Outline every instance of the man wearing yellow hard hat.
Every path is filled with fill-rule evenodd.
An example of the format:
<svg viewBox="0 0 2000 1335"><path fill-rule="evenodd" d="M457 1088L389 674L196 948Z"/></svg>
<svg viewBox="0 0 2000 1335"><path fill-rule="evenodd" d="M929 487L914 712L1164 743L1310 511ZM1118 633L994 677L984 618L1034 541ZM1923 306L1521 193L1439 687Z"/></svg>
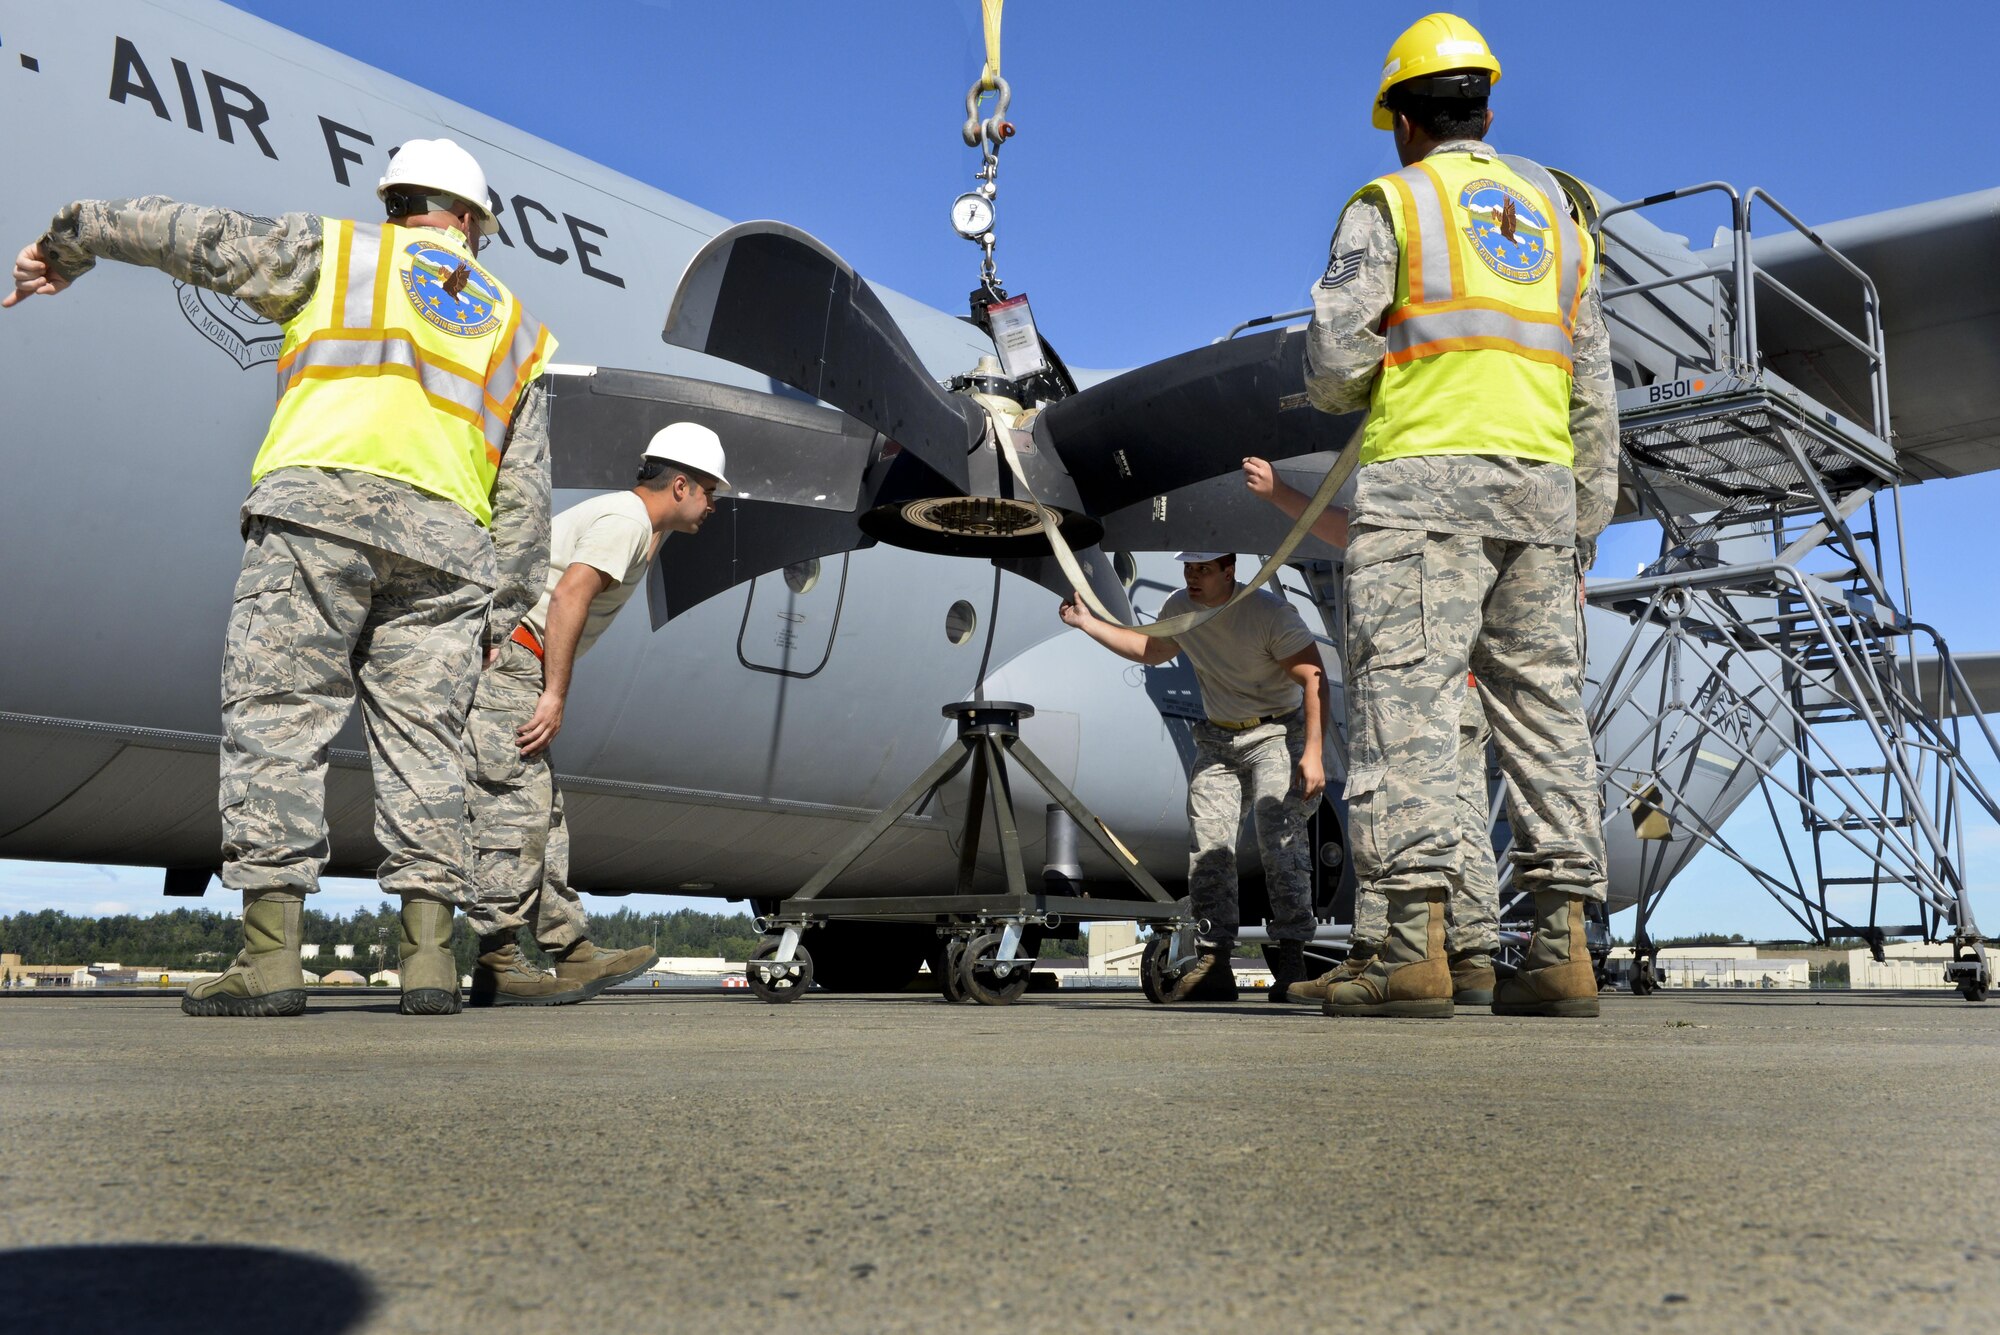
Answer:
<svg viewBox="0 0 2000 1335"><path fill-rule="evenodd" d="M1308 391L1316 407L1335 414L1367 409L1346 562L1350 846L1360 884L1386 896L1389 933L1365 971L1330 986L1322 1008L1333 1016L1451 1016L1455 981L1446 943L1447 896L1470 860L1492 855L1461 835L1456 750L1468 670L1475 674L1506 782L1515 887L1534 894L1534 933L1521 970L1494 990L1495 1013L1560 1016L1597 1015L1596 987L1585 939L1585 904L1605 894L1596 761L1583 707L1580 581L1615 502L1618 438L1609 344L1594 283L1594 250L1562 186L1544 167L1490 148L1488 96L1502 69L1479 31L1453 14L1423 17L1396 40L1384 63L1372 124L1392 133L1402 169L1366 183L1345 206L1319 283L1306 354ZM1491 963L1460 960L1462 976Z"/></svg>

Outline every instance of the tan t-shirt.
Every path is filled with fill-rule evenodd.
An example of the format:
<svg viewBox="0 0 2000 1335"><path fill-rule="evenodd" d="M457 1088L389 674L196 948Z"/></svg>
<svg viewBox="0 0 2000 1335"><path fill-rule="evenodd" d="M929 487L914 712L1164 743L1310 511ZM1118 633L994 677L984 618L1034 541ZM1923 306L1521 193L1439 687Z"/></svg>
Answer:
<svg viewBox="0 0 2000 1335"><path fill-rule="evenodd" d="M1279 663L1316 643L1293 605L1266 589L1258 589L1228 610L1173 638L1193 667L1202 691L1204 707L1210 720L1240 721L1285 713L1302 706L1302 688ZM1160 620L1195 609L1185 590L1176 590L1161 604Z"/></svg>
<svg viewBox="0 0 2000 1335"><path fill-rule="evenodd" d="M551 551L545 592L523 620L540 640L546 637L550 598L568 567L580 563L594 567L616 582L592 599L576 653L580 657L608 627L620 609L642 583L654 550L655 538L644 503L631 491L618 491L591 498L557 515L553 521Z"/></svg>

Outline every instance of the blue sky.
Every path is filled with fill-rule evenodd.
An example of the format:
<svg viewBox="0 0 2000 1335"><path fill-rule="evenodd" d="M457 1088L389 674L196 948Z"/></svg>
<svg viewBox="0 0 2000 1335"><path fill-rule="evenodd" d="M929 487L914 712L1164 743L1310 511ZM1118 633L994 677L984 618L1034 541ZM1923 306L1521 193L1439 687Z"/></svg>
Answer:
<svg viewBox="0 0 2000 1335"><path fill-rule="evenodd" d="M1125 367L1187 350L1250 316L1304 305L1340 205L1355 186L1395 164L1388 137L1366 123L1383 50L1424 4L1013 1L1007 8L1002 61L1020 134L1001 154L998 271L1010 288L1031 294L1042 329L1074 366ZM957 137L964 97L983 57L977 0L763 0L731 6L708 0L503 0L431 11L369 0L310 6L287 0L241 0L242 8L730 218L779 217L815 232L872 279L949 310L977 280L977 250L950 232L945 212L978 163ZM1464 4L1503 62L1493 139L1628 198L1710 178L1764 186L1812 223L1993 186L1980 69L1938 70L1941 52L1993 50L2000 23L1986 7L1938 3L1583 4L1554 0L1533 6ZM1960 532L1992 521L2000 486L1992 476L1914 489L1905 496L1920 612L1962 649L2000 648L1988 594L1958 556ZM156 873L0 863L0 912L51 905L81 911L158 907ZM1779 932L1784 921L1706 857L1670 897L1660 928ZM1613 533L1599 570L1629 574L1649 539ZM328 910L377 897L366 884L328 889ZM1717 220L1692 216L1675 224L1704 237Z"/></svg>

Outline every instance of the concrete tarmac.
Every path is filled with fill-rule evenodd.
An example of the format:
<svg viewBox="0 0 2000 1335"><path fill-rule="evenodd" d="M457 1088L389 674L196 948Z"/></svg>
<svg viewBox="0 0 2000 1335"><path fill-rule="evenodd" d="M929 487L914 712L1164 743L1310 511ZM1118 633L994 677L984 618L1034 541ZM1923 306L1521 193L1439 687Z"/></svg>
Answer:
<svg viewBox="0 0 2000 1335"><path fill-rule="evenodd" d="M950 1007L931 997L816 997L772 1007L740 994L610 997L584 1006L403 1019L381 995L315 1000L307 1017L286 1021L190 1020L170 998L0 998L0 1329L189 1331L1300 1330L1358 1323L1356 1330L1991 1330L2000 1324L2000 1010L1944 995L1695 993L1607 998L1600 1021L1528 1021L1468 1012L1451 1021L1341 1021L1263 1001L1165 1010L1129 996L1033 996L1010 1008Z"/></svg>

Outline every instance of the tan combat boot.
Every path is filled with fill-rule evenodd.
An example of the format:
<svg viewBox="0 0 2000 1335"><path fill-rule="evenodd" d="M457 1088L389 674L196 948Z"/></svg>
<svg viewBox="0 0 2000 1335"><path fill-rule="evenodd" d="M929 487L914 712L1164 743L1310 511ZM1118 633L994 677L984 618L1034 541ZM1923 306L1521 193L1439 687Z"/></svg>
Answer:
<svg viewBox="0 0 2000 1335"><path fill-rule="evenodd" d="M193 984L185 991L181 1006L185 1014L203 1017L275 1017L300 1015L305 1011L305 986L301 963L303 896L295 891L245 892L242 925L244 946L229 968L216 978Z"/></svg>
<svg viewBox="0 0 2000 1335"><path fill-rule="evenodd" d="M451 946L453 906L434 900L406 897L399 917L401 997L399 1011L406 1015L451 1015L460 1012L459 975Z"/></svg>
<svg viewBox="0 0 2000 1335"><path fill-rule="evenodd" d="M1437 890L1387 893L1389 930L1376 957L1357 979L1333 985L1322 1008L1325 1014L1338 1017L1375 1017L1449 1018L1453 1015L1452 980L1444 946L1446 910L1445 891Z"/></svg>
<svg viewBox="0 0 2000 1335"><path fill-rule="evenodd" d="M1513 978L1499 982L1491 1011L1497 1015L1596 1018L1600 1013L1597 984L1587 944L1583 898L1557 892L1535 893L1535 927L1522 967Z"/></svg>
<svg viewBox="0 0 2000 1335"><path fill-rule="evenodd" d="M525 1005L553 1006L580 1002L595 994L588 986L564 981L552 973L534 967L511 936L481 938L479 955L474 966L468 1004L474 1007Z"/></svg>
<svg viewBox="0 0 2000 1335"><path fill-rule="evenodd" d="M1375 943L1354 943L1342 964L1316 978L1291 985L1287 990L1284 1001L1322 1007L1331 988L1339 983L1351 981L1359 977L1378 952Z"/></svg>
<svg viewBox="0 0 2000 1335"><path fill-rule="evenodd" d="M1481 950L1450 953L1450 966L1454 1006L1486 1006L1492 1004L1495 993L1496 977L1490 951Z"/></svg>
<svg viewBox="0 0 2000 1335"><path fill-rule="evenodd" d="M584 939L574 943L556 962L555 975L565 986L584 989L586 999L640 975L658 961L657 952L649 947L636 947L622 951L607 950Z"/></svg>
<svg viewBox="0 0 2000 1335"><path fill-rule="evenodd" d="M1197 959L1176 981L1168 997L1170 1003L1196 1001L1235 1001L1238 995L1232 961L1235 938L1218 938L1213 941L1199 941Z"/></svg>

